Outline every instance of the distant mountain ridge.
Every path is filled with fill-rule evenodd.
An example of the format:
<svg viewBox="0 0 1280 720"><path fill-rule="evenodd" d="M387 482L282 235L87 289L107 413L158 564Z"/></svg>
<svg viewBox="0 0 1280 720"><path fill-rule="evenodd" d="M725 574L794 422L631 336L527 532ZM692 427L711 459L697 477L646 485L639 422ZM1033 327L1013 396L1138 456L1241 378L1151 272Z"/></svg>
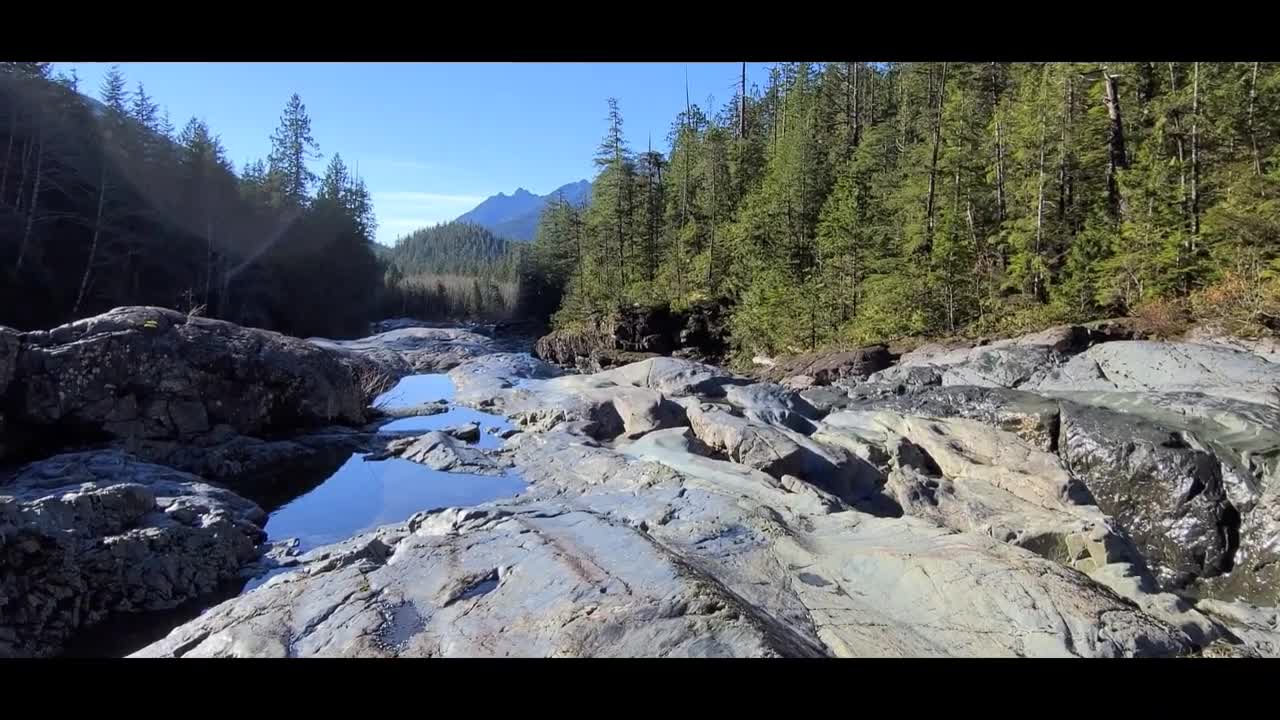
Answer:
<svg viewBox="0 0 1280 720"><path fill-rule="evenodd" d="M473 209L456 218L455 222L467 222L479 225L491 231L496 236L516 241L526 242L534 240L542 210L559 195L563 194L565 200L575 205L585 204L590 197L591 183L585 179L567 184L546 195L540 196L531 193L523 188L519 188L511 195L500 193L486 199Z"/></svg>

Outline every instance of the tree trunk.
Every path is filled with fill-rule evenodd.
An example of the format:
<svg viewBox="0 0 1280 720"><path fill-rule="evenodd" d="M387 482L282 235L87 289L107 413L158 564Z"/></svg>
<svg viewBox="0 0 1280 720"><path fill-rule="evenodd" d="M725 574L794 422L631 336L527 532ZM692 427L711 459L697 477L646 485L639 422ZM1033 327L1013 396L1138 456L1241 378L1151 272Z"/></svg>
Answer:
<svg viewBox="0 0 1280 720"><path fill-rule="evenodd" d="M746 80L746 62L741 63L741 79L740 94L739 117L739 139L745 139L747 135L747 103Z"/></svg>
<svg viewBox="0 0 1280 720"><path fill-rule="evenodd" d="M207 253L206 264L206 282L204 294L204 304L207 311L211 306L211 302L212 280L214 272L214 246L213 223L212 216L207 214L206 219Z"/></svg>
<svg viewBox="0 0 1280 720"><path fill-rule="evenodd" d="M107 184L106 169L107 159L104 152L100 173L99 194L95 217L94 226L89 253L87 258L78 293L71 312L72 320L77 318L86 293L95 258L100 236Z"/></svg>
<svg viewBox="0 0 1280 720"><path fill-rule="evenodd" d="M1118 170L1128 166L1125 148L1120 100L1117 88L1117 80L1119 76L1107 73L1105 77L1104 90L1104 101L1110 121L1108 139L1109 154L1106 178L1108 191L1109 208L1113 217L1118 220L1124 216L1124 202L1119 190L1118 179Z"/></svg>
<svg viewBox="0 0 1280 720"><path fill-rule="evenodd" d="M21 212L24 206L23 197L23 191L26 186L28 174L30 166L30 159L34 144L29 141L24 141L20 153L20 173L19 180L16 190L16 195L14 207L16 212Z"/></svg>
<svg viewBox="0 0 1280 720"><path fill-rule="evenodd" d="M997 223L1004 223L1006 209L1004 163L1002 120L999 101L999 90L997 86L997 65L993 62L991 66L992 80L991 84L992 104L995 128L995 179Z"/></svg>
<svg viewBox="0 0 1280 720"><path fill-rule="evenodd" d="M860 82L860 69L861 63L849 63L847 72L852 74L852 97L847 99L847 104L851 99L851 145L856 148L860 142L861 131Z"/></svg>
<svg viewBox="0 0 1280 720"><path fill-rule="evenodd" d="M27 221L15 265L14 271L15 275L21 270L27 248L28 248L37 210L42 178L42 170L44 150L43 143L43 127L37 137L35 174L30 197L30 201L27 213Z"/></svg>
<svg viewBox="0 0 1280 720"><path fill-rule="evenodd" d="M1048 65L1046 65L1042 76L1041 87L1041 100L1039 104L1039 117L1040 131L1038 161L1038 179L1036 225L1035 242L1033 256L1035 260L1039 261L1043 240L1044 194L1045 174L1045 153L1047 124L1045 114L1045 99L1048 82ZM1040 271L1038 266L1034 269L1032 278L1033 282L1032 293L1035 298L1040 298L1041 284Z"/></svg>
<svg viewBox="0 0 1280 720"><path fill-rule="evenodd" d="M1070 136L1072 113L1074 102L1074 87L1071 75L1067 72L1064 80L1065 88L1065 103L1060 152L1058 221L1065 225L1072 200L1073 181L1069 166L1070 150Z"/></svg>
<svg viewBox="0 0 1280 720"><path fill-rule="evenodd" d="M5 192L7 184L7 178L17 124L17 108L14 107L10 115L10 126L9 130L6 150L4 158L4 163L0 170L0 204L5 203Z"/></svg>
<svg viewBox="0 0 1280 720"><path fill-rule="evenodd" d="M941 74L937 94L935 115L933 125L933 135L926 209L927 221L924 251L927 255L931 249L935 223L935 194L938 157L940 148L943 108L945 100L945 91L947 63L943 62L941 69Z"/></svg>
<svg viewBox="0 0 1280 720"><path fill-rule="evenodd" d="M1191 169L1190 190L1191 234L1191 252L1195 253L1195 240L1199 232L1199 197L1198 126L1198 107L1199 63L1195 62L1193 66L1193 86L1191 140Z"/></svg>
<svg viewBox="0 0 1280 720"><path fill-rule="evenodd" d="M1254 114L1257 92L1257 79L1259 66L1259 62L1254 62L1252 68L1249 96L1248 111L1248 129L1252 151L1255 175L1261 178L1262 172L1262 164L1258 146L1254 121Z"/></svg>
<svg viewBox="0 0 1280 720"><path fill-rule="evenodd" d="M1189 213L1189 200L1187 184L1184 134L1180 122L1180 117L1176 109L1170 113L1175 135L1179 166L1180 196L1184 223L1190 226ZM1175 65L1171 62L1168 64L1170 79L1170 89L1173 94L1177 93Z"/></svg>

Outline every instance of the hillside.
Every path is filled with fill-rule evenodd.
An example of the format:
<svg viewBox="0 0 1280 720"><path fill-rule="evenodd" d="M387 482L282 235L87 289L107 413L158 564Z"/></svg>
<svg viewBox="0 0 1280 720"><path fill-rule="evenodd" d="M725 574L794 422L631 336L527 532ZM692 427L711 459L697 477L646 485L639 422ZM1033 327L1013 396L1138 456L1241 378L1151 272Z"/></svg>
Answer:
<svg viewBox="0 0 1280 720"><path fill-rule="evenodd" d="M550 201L562 195L570 204L583 205L589 200L591 185L589 181L583 180L567 184L546 195L539 197L520 187L510 196L503 193L487 198L474 209L458 217L456 222L469 222L485 227L499 237L525 242L533 240L542 211Z"/></svg>
<svg viewBox="0 0 1280 720"><path fill-rule="evenodd" d="M405 275L435 274L440 275L464 275L509 280L513 278L517 257L517 248L509 241L474 223L455 221L417 230L401 239L387 253L387 257Z"/></svg>

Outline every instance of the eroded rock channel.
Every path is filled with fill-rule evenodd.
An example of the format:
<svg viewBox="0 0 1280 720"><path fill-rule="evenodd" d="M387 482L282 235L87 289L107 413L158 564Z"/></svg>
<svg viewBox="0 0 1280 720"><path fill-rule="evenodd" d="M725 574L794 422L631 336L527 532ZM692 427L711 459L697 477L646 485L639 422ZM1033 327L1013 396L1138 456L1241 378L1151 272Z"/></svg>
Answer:
<svg viewBox="0 0 1280 720"><path fill-rule="evenodd" d="M1124 656L1280 654L1279 484L1280 367L1266 355L1208 339L1179 343L1137 341L1113 326L1069 327L973 347L928 347L894 358L883 348L798 359L751 378L689 360L657 356L591 374L569 374L507 343L461 329L402 327L355 342L305 341L149 308L127 308L45 333L8 334L0 362L0 443L9 466L0 485L0 655L48 655L79 647L120 617L156 619L118 653L149 657L268 656Z"/></svg>

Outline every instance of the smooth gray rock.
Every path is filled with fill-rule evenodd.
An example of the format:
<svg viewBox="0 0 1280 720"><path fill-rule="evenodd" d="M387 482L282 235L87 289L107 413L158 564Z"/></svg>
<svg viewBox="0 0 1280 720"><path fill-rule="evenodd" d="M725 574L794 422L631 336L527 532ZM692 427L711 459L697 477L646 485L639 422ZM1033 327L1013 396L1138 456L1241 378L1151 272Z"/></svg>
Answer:
<svg viewBox="0 0 1280 720"><path fill-rule="evenodd" d="M265 515L256 505L226 490L205 484L197 477L142 461L114 450L59 455L21 468L0 480L0 657L53 656L79 630L102 621L110 612L131 613L168 609L205 594L238 577L241 568L257 557Z"/></svg>
<svg viewBox="0 0 1280 720"><path fill-rule="evenodd" d="M403 327L360 339L341 341L310 337L309 342L316 346L347 355L362 356L379 364L388 374L397 377L413 373L444 372L469 359L497 352L499 348L490 337L454 327Z"/></svg>
<svg viewBox="0 0 1280 720"><path fill-rule="evenodd" d="M1053 451L1057 444L1059 410L1057 401L1041 397L1031 393L997 387L985 387L953 385L944 387L924 387L910 393L874 393L863 387L852 389L844 406L850 409L882 409L927 417L973 419L1014 433L1045 451Z"/></svg>
<svg viewBox="0 0 1280 720"><path fill-rule="evenodd" d="M480 438L480 423L472 421L458 426L451 426L443 429L442 432L456 439L466 442L477 442Z"/></svg>
<svg viewBox="0 0 1280 720"><path fill-rule="evenodd" d="M796 432L807 434L814 430L813 421L820 416L818 410L800 395L780 385L771 383L755 383L748 385L732 385L725 387L724 400L736 408L743 416L761 423L785 427Z"/></svg>
<svg viewBox="0 0 1280 720"><path fill-rule="evenodd" d="M879 519L849 509L833 512L830 498L789 490L783 481L696 453L687 429L658 430L616 450L560 428L546 433L525 433L511 442L514 461L533 485L526 496L471 508L419 514L409 521L312 554L298 568L217 607L136 654L143 657L456 656L1120 656L1185 654L1193 649L1185 634L1150 616L1077 571L983 535L947 530L920 518Z"/></svg>
<svg viewBox="0 0 1280 720"><path fill-rule="evenodd" d="M1119 391L1194 392L1280 408L1280 366L1249 352L1213 345L1143 341L1120 341L1098 345L1075 357L1030 388L1038 392L1069 391L1114 392Z"/></svg>
<svg viewBox="0 0 1280 720"><path fill-rule="evenodd" d="M382 452L369 455L367 459L380 459L393 456L419 463L438 471L482 475L498 475L504 473L504 467L482 450L468 445L443 432L433 431L416 438L405 438L391 441Z"/></svg>

